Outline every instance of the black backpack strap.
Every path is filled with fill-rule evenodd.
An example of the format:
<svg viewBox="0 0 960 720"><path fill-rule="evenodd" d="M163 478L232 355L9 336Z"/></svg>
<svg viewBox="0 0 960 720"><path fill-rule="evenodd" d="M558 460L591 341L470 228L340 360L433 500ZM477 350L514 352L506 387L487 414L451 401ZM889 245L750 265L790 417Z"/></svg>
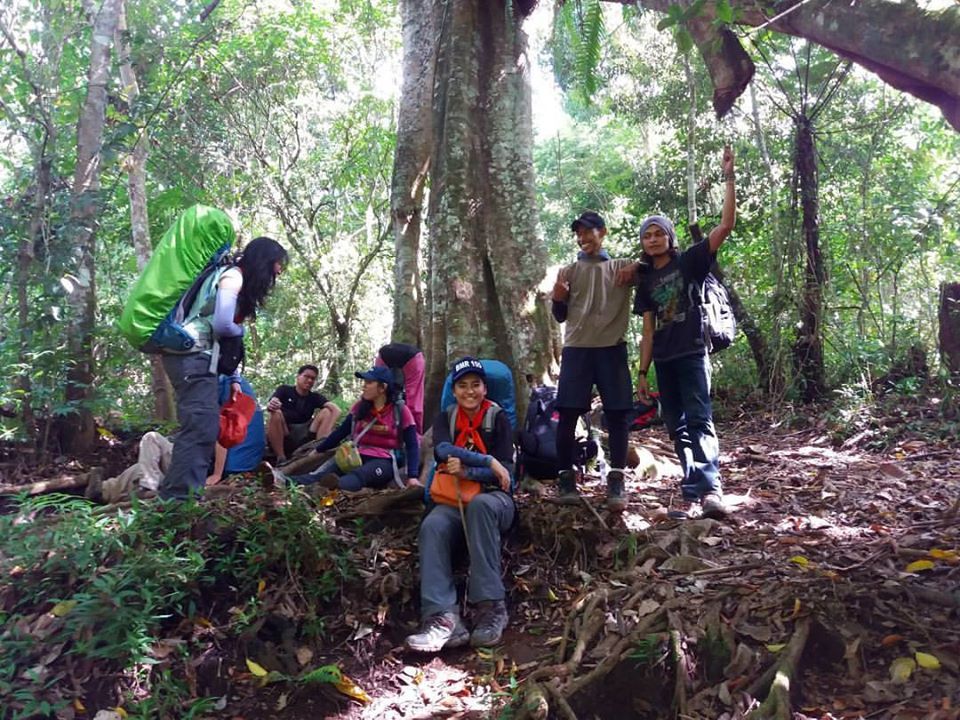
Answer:
<svg viewBox="0 0 960 720"><path fill-rule="evenodd" d="M494 428L497 416L502 409L497 403L491 401L491 405L485 412L481 425L481 431L492 433ZM458 405L454 404L448 409L449 427L451 441L455 443L456 439L456 413Z"/></svg>

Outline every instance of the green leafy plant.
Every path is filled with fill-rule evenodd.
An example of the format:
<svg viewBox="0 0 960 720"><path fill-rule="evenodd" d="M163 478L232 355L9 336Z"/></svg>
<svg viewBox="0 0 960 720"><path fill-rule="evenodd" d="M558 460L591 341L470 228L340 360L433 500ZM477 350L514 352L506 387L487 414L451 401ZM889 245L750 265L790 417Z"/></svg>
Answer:
<svg viewBox="0 0 960 720"><path fill-rule="evenodd" d="M670 654L666 635L662 633L653 633L646 636L638 641L632 650L626 656L635 662L638 667L643 666L656 667L668 659Z"/></svg>
<svg viewBox="0 0 960 720"><path fill-rule="evenodd" d="M254 491L238 504L137 502L128 510L99 508L82 499L53 495L40 498L20 498L13 512L0 516L0 573L9 580L0 591L0 601L7 610L0 639L0 703L21 718L52 714L69 702L62 692L62 658L95 662L98 668L140 673L131 712L137 717L178 718L195 716L209 710L209 704L192 697L176 663L158 661L152 649L185 619L195 623L202 613L211 613L211 599L226 596L223 605L241 608L221 626L237 634L270 612L275 598L297 597L304 607L303 634L323 633L322 608L333 596L346 569L342 554L333 545L307 495L293 491L285 502L274 507Z"/></svg>

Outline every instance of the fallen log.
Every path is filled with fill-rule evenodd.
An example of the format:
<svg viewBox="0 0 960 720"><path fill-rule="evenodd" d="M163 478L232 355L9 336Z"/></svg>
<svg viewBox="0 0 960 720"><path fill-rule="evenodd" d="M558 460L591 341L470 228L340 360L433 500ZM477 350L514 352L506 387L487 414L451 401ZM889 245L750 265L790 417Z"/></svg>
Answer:
<svg viewBox="0 0 960 720"><path fill-rule="evenodd" d="M52 492L75 489L85 487L88 483L88 472L74 476L61 476L57 478L26 484L8 484L0 485L0 495L16 495L25 494L29 496Z"/></svg>

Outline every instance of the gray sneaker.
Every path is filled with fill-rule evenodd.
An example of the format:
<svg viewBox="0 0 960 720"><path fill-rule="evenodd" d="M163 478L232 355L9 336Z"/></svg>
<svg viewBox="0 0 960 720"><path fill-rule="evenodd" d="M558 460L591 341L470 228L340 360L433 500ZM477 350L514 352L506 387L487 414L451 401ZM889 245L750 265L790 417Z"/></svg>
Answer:
<svg viewBox="0 0 960 720"><path fill-rule="evenodd" d="M606 505L607 509L613 512L623 512L626 508L627 504L627 500L625 492L625 474L623 470L617 469L611 469L607 475L607 492Z"/></svg>
<svg viewBox="0 0 960 720"><path fill-rule="evenodd" d="M424 621L418 633L408 636L405 640L405 646L410 650L430 653L439 651L444 648L460 647L466 644L470 638L470 634L461 619L458 613L450 612L433 614Z"/></svg>
<svg viewBox="0 0 960 720"><path fill-rule="evenodd" d="M476 624L470 636L470 644L475 647L483 647L497 645L500 641L504 630L507 626L509 621L506 606L504 600L494 600L477 602L476 619Z"/></svg>
<svg viewBox="0 0 960 720"><path fill-rule="evenodd" d="M564 505L581 505L581 497L577 487L578 472L572 469L559 472L558 480L558 493L557 497L553 499L553 502Z"/></svg>
<svg viewBox="0 0 960 720"><path fill-rule="evenodd" d="M730 509L724 502L720 494L711 492L704 495L701 499L702 516L707 518L719 520L726 518L730 513Z"/></svg>

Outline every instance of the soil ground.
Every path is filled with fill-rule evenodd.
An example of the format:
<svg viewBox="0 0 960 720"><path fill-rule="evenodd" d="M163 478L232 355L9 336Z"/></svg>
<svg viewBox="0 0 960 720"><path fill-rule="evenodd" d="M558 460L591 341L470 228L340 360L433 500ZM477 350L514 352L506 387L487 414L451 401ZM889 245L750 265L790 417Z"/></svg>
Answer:
<svg viewBox="0 0 960 720"><path fill-rule="evenodd" d="M403 651L402 640L417 624L416 508L407 503L364 515L370 497L341 495L317 502L317 510L351 548L351 572L326 616L322 641L303 636L295 600L273 597L264 621L238 639L218 626L171 628L169 640L189 638L198 650L173 670L195 678L198 693L225 698L203 717L356 719L533 717L624 718L737 718L763 707L763 717L828 718L960 718L960 502L960 450L954 442L905 433L872 451L866 434L838 443L821 422L791 430L772 418L755 415L719 424L725 488L734 512L723 522L702 518L678 496L678 468L662 428L648 428L631 439L652 454L643 456L645 475L631 483L629 509L618 517L603 509L603 481L592 477L584 488L585 506L567 509L548 502L554 488L534 486L517 497L522 520L507 542L503 563L512 621L501 646L491 649L456 649L425 657ZM306 686L283 681L262 685L246 660L266 670L290 674L333 662L368 696L363 703L328 685ZM83 696L87 715L116 704L117 677L90 679ZM209 502L237 502L229 487ZM672 519L667 512L690 509L689 519ZM773 679L776 669L789 686L785 692ZM269 502L283 502L282 491L272 490ZM256 479L238 478L233 489Z"/></svg>

